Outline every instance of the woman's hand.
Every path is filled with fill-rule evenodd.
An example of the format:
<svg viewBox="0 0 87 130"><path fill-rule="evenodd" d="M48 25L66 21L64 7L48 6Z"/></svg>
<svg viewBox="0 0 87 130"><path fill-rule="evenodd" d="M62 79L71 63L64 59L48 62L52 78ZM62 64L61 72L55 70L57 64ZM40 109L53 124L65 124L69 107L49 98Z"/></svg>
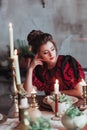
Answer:
<svg viewBox="0 0 87 130"><path fill-rule="evenodd" d="M34 69L37 65L43 65L43 61L42 60L38 55L37 53L34 58L29 67L30 68Z"/></svg>

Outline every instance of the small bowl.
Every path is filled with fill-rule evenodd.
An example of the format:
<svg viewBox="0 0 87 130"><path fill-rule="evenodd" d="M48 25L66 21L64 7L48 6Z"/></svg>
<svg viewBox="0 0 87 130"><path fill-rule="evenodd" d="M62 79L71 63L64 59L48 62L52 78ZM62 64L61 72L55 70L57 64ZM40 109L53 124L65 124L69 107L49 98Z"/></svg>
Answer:
<svg viewBox="0 0 87 130"><path fill-rule="evenodd" d="M58 102L58 113L62 115L63 114L64 114L67 109L71 106L71 102L69 101L65 101L61 102ZM48 96L46 97L45 98L44 103L49 104L51 107L54 113L55 111L55 101L50 98L52 96Z"/></svg>

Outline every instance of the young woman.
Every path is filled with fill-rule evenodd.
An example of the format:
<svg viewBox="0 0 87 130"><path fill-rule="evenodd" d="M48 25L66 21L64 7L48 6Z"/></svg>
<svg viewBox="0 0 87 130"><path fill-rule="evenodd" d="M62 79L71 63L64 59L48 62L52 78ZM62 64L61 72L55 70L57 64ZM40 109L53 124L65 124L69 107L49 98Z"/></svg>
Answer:
<svg viewBox="0 0 87 130"><path fill-rule="evenodd" d="M79 63L76 59L69 55L57 55L57 48L55 43L51 35L47 33L44 33L38 30L34 30L28 35L28 39L29 45L33 46L32 47L32 50L35 55L35 56L30 65L29 66L26 77L24 85L24 87L28 92L30 94L33 86L37 87L37 89L41 91L44 90L46 94L46 95L50 95L50 93L54 91L54 84L56 79L58 79L59 83L59 88L60 92L65 94L80 97L82 97L82 79L85 80L85 75L81 65Z"/></svg>

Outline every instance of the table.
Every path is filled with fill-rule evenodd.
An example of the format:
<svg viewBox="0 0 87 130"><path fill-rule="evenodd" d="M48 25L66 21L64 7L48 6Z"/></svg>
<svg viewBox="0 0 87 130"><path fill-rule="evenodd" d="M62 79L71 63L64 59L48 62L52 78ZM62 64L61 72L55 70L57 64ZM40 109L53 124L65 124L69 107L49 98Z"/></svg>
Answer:
<svg viewBox="0 0 87 130"><path fill-rule="evenodd" d="M46 118L51 119L51 117L55 116L54 115L54 114L51 109L52 108L45 108L43 104L42 106L43 102L44 101L42 101L44 97L45 96L37 96L37 100L40 107L38 108L41 110L42 114L42 116ZM7 120L3 123L0 124L0 130L6 130L4 129L9 130L14 130L14 129L17 125L19 122L18 118L9 118L9 114ZM50 120L52 125L52 129L53 128L52 130L65 130L67 129L65 128L64 127L61 122L62 121L56 121ZM82 104L82 100L80 99L75 105L79 106L77 105ZM81 130L87 130L87 126L86 126ZM87 108L84 112L86 113L87 116ZM29 103L31 100L32 99L29 99Z"/></svg>

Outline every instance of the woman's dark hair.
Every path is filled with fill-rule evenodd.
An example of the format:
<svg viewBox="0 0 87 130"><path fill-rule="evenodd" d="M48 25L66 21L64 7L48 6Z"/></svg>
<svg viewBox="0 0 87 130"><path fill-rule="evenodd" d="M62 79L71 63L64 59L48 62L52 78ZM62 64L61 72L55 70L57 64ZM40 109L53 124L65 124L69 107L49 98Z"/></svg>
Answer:
<svg viewBox="0 0 87 130"><path fill-rule="evenodd" d="M52 42L57 52L57 48L55 42L54 43L53 38L51 34L42 32L43 31L38 30L34 30L29 33L31 34L28 34L27 39L28 40L28 44L32 46L32 50L35 55L39 50L41 48L39 47L45 44L49 41Z"/></svg>
<svg viewBox="0 0 87 130"><path fill-rule="evenodd" d="M33 30L28 34L27 38L28 44L32 45L35 38L40 35L44 33L43 32L39 30Z"/></svg>

